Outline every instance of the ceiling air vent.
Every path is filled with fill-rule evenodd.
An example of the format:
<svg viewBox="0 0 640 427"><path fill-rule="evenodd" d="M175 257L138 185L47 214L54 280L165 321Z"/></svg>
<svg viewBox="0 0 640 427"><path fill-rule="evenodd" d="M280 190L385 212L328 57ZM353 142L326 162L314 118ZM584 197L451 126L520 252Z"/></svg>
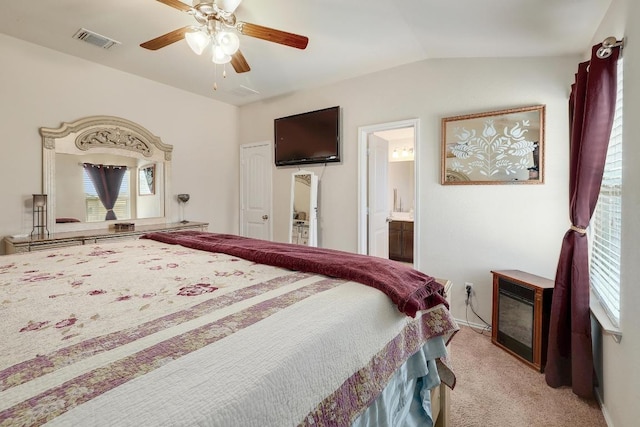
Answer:
<svg viewBox="0 0 640 427"><path fill-rule="evenodd" d="M74 34L73 38L78 39L91 44L102 48L107 49L111 48L112 46L122 44L117 41L83 28L82 28Z"/></svg>

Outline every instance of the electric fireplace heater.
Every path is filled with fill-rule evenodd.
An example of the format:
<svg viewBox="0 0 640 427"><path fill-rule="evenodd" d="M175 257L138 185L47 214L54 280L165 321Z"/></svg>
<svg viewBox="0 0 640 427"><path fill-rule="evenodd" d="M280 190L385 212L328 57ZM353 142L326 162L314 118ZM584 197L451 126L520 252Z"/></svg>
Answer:
<svg viewBox="0 0 640 427"><path fill-rule="evenodd" d="M543 371L546 360L547 341L551 302L554 282L550 280L517 270L505 270L503 271L493 271L493 305L492 328L492 342L541 372Z"/></svg>

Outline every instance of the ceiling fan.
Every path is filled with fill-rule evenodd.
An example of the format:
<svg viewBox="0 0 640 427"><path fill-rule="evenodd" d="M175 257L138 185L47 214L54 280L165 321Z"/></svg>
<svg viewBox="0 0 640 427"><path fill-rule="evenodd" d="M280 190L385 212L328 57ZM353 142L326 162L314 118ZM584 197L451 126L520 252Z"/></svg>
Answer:
<svg viewBox="0 0 640 427"><path fill-rule="evenodd" d="M239 49L239 40L236 33L304 50L309 42L307 37L237 20L234 12L242 0L193 0L194 5L190 6L178 0L156 0L173 8L189 13L195 17L197 25L185 26L143 43L139 46L151 50L157 50L185 38L192 49L196 54L201 54L207 46L213 45L213 62L219 64L230 62L236 72L241 73L250 71L250 67Z"/></svg>

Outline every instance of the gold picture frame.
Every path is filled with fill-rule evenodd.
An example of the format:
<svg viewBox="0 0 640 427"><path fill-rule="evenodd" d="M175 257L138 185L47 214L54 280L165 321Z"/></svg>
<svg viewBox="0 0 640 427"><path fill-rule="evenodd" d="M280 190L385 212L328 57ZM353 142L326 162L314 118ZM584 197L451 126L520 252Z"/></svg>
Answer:
<svg viewBox="0 0 640 427"><path fill-rule="evenodd" d="M466 115L442 118L441 173L441 185L511 184L544 184L544 140L545 104Z"/></svg>

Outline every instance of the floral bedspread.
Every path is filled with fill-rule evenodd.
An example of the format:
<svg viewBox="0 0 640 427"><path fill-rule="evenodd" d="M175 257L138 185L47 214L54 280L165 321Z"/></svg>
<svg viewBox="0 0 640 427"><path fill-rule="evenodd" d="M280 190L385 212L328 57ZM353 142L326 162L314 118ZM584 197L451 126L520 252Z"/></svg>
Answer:
<svg viewBox="0 0 640 427"><path fill-rule="evenodd" d="M311 415L321 425L328 398L341 388L366 389L366 400L345 397L341 404L344 420L352 420L384 385L384 379L429 338L454 334L457 327L442 305L411 319L401 314L383 293L356 283L268 266L227 255L196 250L149 240L137 240L82 246L0 257L0 320L4 334L0 360L0 425L200 425L298 425ZM376 381L362 377L357 385L358 372L370 372L375 362ZM390 361L379 368L381 358Z"/></svg>

